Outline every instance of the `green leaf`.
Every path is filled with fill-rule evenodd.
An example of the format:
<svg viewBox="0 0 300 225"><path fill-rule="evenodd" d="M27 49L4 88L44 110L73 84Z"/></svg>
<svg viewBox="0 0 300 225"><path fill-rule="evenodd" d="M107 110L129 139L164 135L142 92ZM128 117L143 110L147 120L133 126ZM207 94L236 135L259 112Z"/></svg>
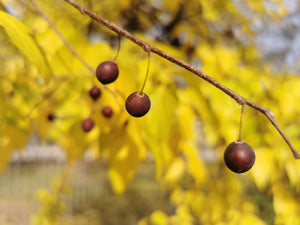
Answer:
<svg viewBox="0 0 300 225"><path fill-rule="evenodd" d="M51 69L45 57L41 51L34 38L33 37L31 32L23 23L7 13L3 11L0 11L0 24L5 30L8 36L12 42L32 63L36 65L39 71L42 75L46 83L48 83L50 79L52 74Z"/></svg>

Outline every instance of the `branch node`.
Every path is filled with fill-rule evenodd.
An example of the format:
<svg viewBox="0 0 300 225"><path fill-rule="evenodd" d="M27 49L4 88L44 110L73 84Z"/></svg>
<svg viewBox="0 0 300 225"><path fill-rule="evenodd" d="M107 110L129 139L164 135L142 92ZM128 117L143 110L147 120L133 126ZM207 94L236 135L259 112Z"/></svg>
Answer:
<svg viewBox="0 0 300 225"><path fill-rule="evenodd" d="M274 120L275 120L275 116L273 112L268 108L266 108L265 111L268 117Z"/></svg>
<svg viewBox="0 0 300 225"><path fill-rule="evenodd" d="M247 103L246 102L244 98L238 95L239 96L234 96L234 98L239 105L243 105Z"/></svg>
<svg viewBox="0 0 300 225"><path fill-rule="evenodd" d="M145 42L140 46L148 53L151 51L151 45Z"/></svg>
<svg viewBox="0 0 300 225"><path fill-rule="evenodd" d="M273 112L269 110L269 113L272 118L275 119L275 116Z"/></svg>
<svg viewBox="0 0 300 225"><path fill-rule="evenodd" d="M300 159L300 154L297 152L293 154L295 159Z"/></svg>
<svg viewBox="0 0 300 225"><path fill-rule="evenodd" d="M81 14L85 15L86 13L85 8L83 6L79 6L78 9L79 10Z"/></svg>

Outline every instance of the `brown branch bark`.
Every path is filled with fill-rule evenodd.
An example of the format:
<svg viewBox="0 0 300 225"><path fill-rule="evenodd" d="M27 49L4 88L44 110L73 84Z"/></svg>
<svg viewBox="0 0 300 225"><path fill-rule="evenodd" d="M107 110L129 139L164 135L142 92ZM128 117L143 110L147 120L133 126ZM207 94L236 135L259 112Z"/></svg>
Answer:
<svg viewBox="0 0 300 225"><path fill-rule="evenodd" d="M192 65L185 62L167 53L144 41L136 37L130 33L126 30L107 20L97 15L93 12L73 0L64 0L82 13L88 15L92 19L103 25L116 33L125 37L141 47L148 52L150 51L181 67L182 67L208 82L228 95L234 99L235 99L238 104L245 104L260 112L267 117L267 118L276 129L288 145L292 152L295 159L300 159L300 153L298 153L282 130L276 122L274 114L267 108L261 106L243 97L212 78L201 71Z"/></svg>

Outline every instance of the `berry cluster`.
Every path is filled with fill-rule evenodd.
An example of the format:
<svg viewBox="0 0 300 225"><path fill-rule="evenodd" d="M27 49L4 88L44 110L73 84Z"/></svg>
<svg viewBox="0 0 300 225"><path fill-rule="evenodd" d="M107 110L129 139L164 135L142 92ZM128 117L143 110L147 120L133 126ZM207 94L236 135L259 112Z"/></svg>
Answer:
<svg viewBox="0 0 300 225"><path fill-rule="evenodd" d="M131 115L135 117L141 117L145 115L149 111L151 104L150 98L141 90L130 94L126 100L125 105L127 112ZM109 84L113 82L118 78L119 74L119 69L117 63L114 61L105 61L100 63L96 69L96 76L98 80L101 84L105 85ZM95 124L94 120L90 116L81 122L81 127L84 132L88 132L92 130ZM101 97L102 93L100 89L95 85L89 89L89 95L93 101L97 101ZM104 106L101 111L102 115L106 118L111 118L113 115L113 109L109 106ZM51 121L55 118L54 114L48 114L48 120ZM147 78L149 67L147 71L146 78ZM146 79L143 86L144 87Z"/></svg>
<svg viewBox="0 0 300 225"><path fill-rule="evenodd" d="M126 98L125 107L126 109L129 114L135 117L141 117L143 116L149 111L151 104L150 98L142 91L138 91L129 95L127 99ZM104 85L109 84L113 82L118 78L119 74L119 70L117 65L115 61L105 61L101 63L97 66L96 72L96 76L99 81ZM110 117L112 113L107 109L103 109L103 115L108 115L106 116Z"/></svg>
<svg viewBox="0 0 300 225"><path fill-rule="evenodd" d="M91 131L95 124L94 120L90 117L84 119L81 124L81 127L83 131L87 132ZM96 86L94 86L88 91L90 98L94 101L96 101L101 97L102 93L100 89ZM111 118L113 114L113 109L109 106L104 106L101 111L102 115L106 118Z"/></svg>
<svg viewBox="0 0 300 225"><path fill-rule="evenodd" d="M224 161L227 167L232 171L236 173L243 173L251 169L254 164L255 160L255 154L251 146L249 145L241 139L241 132L244 108L244 105L242 104L241 118L240 123L239 137L237 141L230 143L225 150L224 155ZM149 70L150 58L150 52L148 52L148 66L146 76L141 91L137 91L130 94L127 98L125 102L125 107L127 111L131 116L136 117L141 117L145 115L150 110L151 104L150 98L143 91L147 78ZM98 80L101 84L106 85L116 81L119 75L119 70L118 66L115 61L105 61L99 64L96 70L96 76ZM95 124L94 120L90 116L81 122L81 127L84 132L88 132L92 130ZM96 86L92 86L89 92L89 96L93 101L97 101L101 97L102 93L100 89ZM113 109L109 106L104 106L101 111L102 115L106 118L111 118L113 115ZM46 117L50 122L55 119L55 115L51 113Z"/></svg>
<svg viewBox="0 0 300 225"><path fill-rule="evenodd" d="M125 108L129 114L135 117L141 117L145 115L149 111L151 104L151 102L149 98L143 91L148 76L150 61L150 51L148 51L148 66L146 76L141 91L134 92L127 97L125 104ZM104 61L99 64L96 69L96 77L101 84L106 85L111 83L115 81L119 76L119 69L117 63L115 62L118 56L120 48L121 39L119 34L118 39L118 48L117 53L114 60ZM82 126L83 131L88 132L94 127L94 121L89 117L82 121L81 128ZM89 90L89 94L92 100L96 101L102 94L99 88L94 86ZM104 106L101 111L103 116L107 118L111 118L114 112L110 106Z"/></svg>

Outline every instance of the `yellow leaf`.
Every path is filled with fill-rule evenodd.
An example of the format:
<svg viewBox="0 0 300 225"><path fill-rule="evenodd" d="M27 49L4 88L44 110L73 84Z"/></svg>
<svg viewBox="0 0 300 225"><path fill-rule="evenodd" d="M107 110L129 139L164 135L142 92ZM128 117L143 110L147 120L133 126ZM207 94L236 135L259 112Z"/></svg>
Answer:
<svg viewBox="0 0 300 225"><path fill-rule="evenodd" d="M218 14L216 13L218 13L214 7L213 3L211 2L213 1L204 1L200 3L203 4L203 8L205 8L205 10L203 10L204 17L208 20L212 20L213 21L217 19L218 18Z"/></svg>
<svg viewBox="0 0 300 225"><path fill-rule="evenodd" d="M194 146L190 144L187 143L182 146L182 148L184 153L187 158L187 168L188 172L192 175L195 180L196 183L199 184L202 182L204 182L207 176L207 172L206 169L197 153L197 148Z"/></svg>
<svg viewBox="0 0 300 225"><path fill-rule="evenodd" d="M176 188L178 189L175 189L172 193L170 197L170 201L174 204L178 205L183 203L186 199L186 193L180 188Z"/></svg>
<svg viewBox="0 0 300 225"><path fill-rule="evenodd" d="M300 174L300 165L298 161L291 157L291 160L285 162L285 166L287 174L289 178L291 185L295 186L299 186Z"/></svg>
<svg viewBox="0 0 300 225"><path fill-rule="evenodd" d="M168 142L168 138L173 128L176 116L175 112L178 101L174 91L171 87L167 86L160 86L154 89L154 91L150 95L152 105L148 114L141 120L141 124L143 124L143 127L148 127L145 129L145 133L148 137L146 141L150 148L154 157L156 165L156 177L159 178L162 174L163 170L168 167L171 160L176 149L172 149Z"/></svg>
<svg viewBox="0 0 300 225"><path fill-rule="evenodd" d="M248 225L254 225L252 224L259 225L266 225L266 223L265 223L257 217L254 215L250 213L246 213L242 215L239 219L239 224Z"/></svg>
<svg viewBox="0 0 300 225"><path fill-rule="evenodd" d="M193 225L194 223L194 219L190 212L189 207L188 205L181 205L177 207L176 211L176 215L171 217L171 222L172 224L189 225Z"/></svg>
<svg viewBox="0 0 300 225"><path fill-rule="evenodd" d="M152 225L168 225L168 217L163 211L157 210L153 212L150 217L150 221Z"/></svg>
<svg viewBox="0 0 300 225"><path fill-rule="evenodd" d="M13 149L17 149L22 150L27 142L29 138L30 134L29 124L28 121L13 121L16 123L12 124L7 122L5 123L4 124L1 130L4 131L5 131L5 135L8 139L11 146L13 146Z"/></svg>
<svg viewBox="0 0 300 225"><path fill-rule="evenodd" d="M251 170L251 173L256 184L259 189L263 189L270 182L272 177L273 177L274 171L275 162L274 161L274 152L268 148L261 148L255 150L256 157L256 161L254 165Z"/></svg>
<svg viewBox="0 0 300 225"><path fill-rule="evenodd" d="M264 4L262 0L257 0L259 1L247 1L247 2L250 7L251 8L258 12L261 12L265 10Z"/></svg>
<svg viewBox="0 0 300 225"><path fill-rule="evenodd" d="M36 65L43 77L47 84L50 80L52 73L50 68L48 62L43 54L40 50L35 40L32 35L31 31L21 22L4 11L0 11L0 24L5 30L8 36L14 44L21 52L25 54L32 63Z"/></svg>
<svg viewBox="0 0 300 225"><path fill-rule="evenodd" d="M165 170L168 166L173 156L172 149L170 149L170 146L165 143L167 142L158 142L154 140L148 144L150 148L155 161L156 171L156 177L157 179L161 178L162 175Z"/></svg>
<svg viewBox="0 0 300 225"><path fill-rule="evenodd" d="M276 214L276 219L275 224L285 224L289 225L300 224L299 211L300 211L298 202L290 192L288 188L283 183L279 183L274 185L272 190L274 195L273 200L273 204L274 210Z"/></svg>
<svg viewBox="0 0 300 225"><path fill-rule="evenodd" d="M131 137L125 136L122 142L113 149L109 149L108 153L109 171L108 173L114 190L117 193L122 193L125 189L128 183L133 177L136 167L141 160L143 159L143 155L144 149L140 149L140 147Z"/></svg>
<svg viewBox="0 0 300 225"><path fill-rule="evenodd" d="M164 180L166 182L169 184L172 184L177 183L184 174L185 170L185 163L183 159L179 157L178 157L174 159L170 165L165 175Z"/></svg>
<svg viewBox="0 0 300 225"><path fill-rule="evenodd" d="M13 146L12 142L8 137L1 135L0 138L0 144L1 154L0 167L0 171L4 171L7 167L10 161L11 157L11 153L14 149L13 150Z"/></svg>
<svg viewBox="0 0 300 225"><path fill-rule="evenodd" d="M164 140L166 136L170 133L174 121L175 111L178 102L176 97L175 92L171 87L167 86L160 86L155 88L151 95L151 102L152 104L149 112L145 120L147 124L148 131L149 131L151 136L153 136L157 140Z"/></svg>
<svg viewBox="0 0 300 225"><path fill-rule="evenodd" d="M178 6L179 1L177 0L171 1L166 0L162 1L163 3L163 5L165 9L169 9L171 11L176 10L176 6L177 8Z"/></svg>
<svg viewBox="0 0 300 225"><path fill-rule="evenodd" d="M148 225L147 218L141 218L143 219L139 220L137 225Z"/></svg>
<svg viewBox="0 0 300 225"><path fill-rule="evenodd" d="M178 107L177 114L178 122L179 126L180 127L176 129L180 129L180 134L183 136L182 139L187 140L191 140L195 138L195 132L194 128L195 122L195 113L192 107L187 106L182 104L179 105L184 107Z"/></svg>
<svg viewBox="0 0 300 225"><path fill-rule="evenodd" d="M4 5L6 5L7 4L7 0L0 0L0 2Z"/></svg>

